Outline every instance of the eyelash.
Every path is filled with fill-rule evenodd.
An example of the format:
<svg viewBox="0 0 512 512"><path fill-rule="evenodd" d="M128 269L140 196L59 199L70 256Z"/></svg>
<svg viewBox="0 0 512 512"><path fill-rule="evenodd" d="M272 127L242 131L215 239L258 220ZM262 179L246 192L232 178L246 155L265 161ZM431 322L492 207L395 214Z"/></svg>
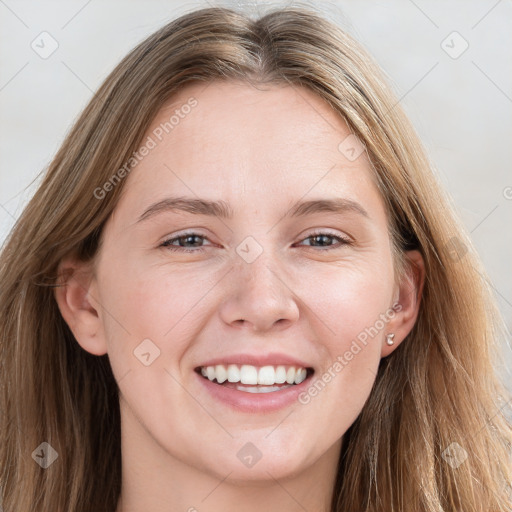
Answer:
<svg viewBox="0 0 512 512"><path fill-rule="evenodd" d="M193 249L170 245L172 242L192 236L196 236L203 239L208 239L207 237L195 232L188 232L164 241L161 246L171 251L190 253L204 252L205 248L201 247ZM325 248L319 247L320 251L324 252L340 248L345 245L352 245L352 240L324 231L319 231L312 233L301 241L307 240L307 239L320 236L327 236L331 238L339 240L340 245L336 246L325 246ZM314 249L316 247L308 246Z"/></svg>

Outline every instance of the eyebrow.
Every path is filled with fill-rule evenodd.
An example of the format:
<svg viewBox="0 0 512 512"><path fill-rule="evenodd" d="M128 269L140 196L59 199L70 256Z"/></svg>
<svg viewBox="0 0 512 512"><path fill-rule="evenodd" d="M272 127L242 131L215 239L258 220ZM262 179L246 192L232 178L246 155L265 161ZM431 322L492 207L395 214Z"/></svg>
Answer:
<svg viewBox="0 0 512 512"><path fill-rule="evenodd" d="M225 219L232 219L234 215L233 211L229 204L221 200L215 201L197 198L185 197L170 197L159 201L149 206L139 218L137 223L153 217L164 212L173 212L180 211L197 215L204 215L217 217ZM358 203L352 200L345 198L333 198L331 199L321 199L302 201L294 204L284 217L301 217L322 212L327 212L339 214L350 212L356 213L369 219L367 211Z"/></svg>

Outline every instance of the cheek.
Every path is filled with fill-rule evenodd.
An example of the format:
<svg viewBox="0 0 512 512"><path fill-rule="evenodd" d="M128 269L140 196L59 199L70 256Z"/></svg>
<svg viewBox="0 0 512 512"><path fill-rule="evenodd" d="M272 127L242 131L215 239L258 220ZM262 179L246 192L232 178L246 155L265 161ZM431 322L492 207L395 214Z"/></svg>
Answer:
<svg viewBox="0 0 512 512"><path fill-rule="evenodd" d="M202 318L207 318L208 292L222 276L195 270L164 269L159 267L142 269L120 263L102 274L102 300L107 341L113 367L117 364L120 372L127 365L131 367L138 364L134 359L134 354L142 342L152 347L146 340L150 340L155 345L154 352L159 353L157 363L174 366L186 350L196 334Z"/></svg>
<svg viewBox="0 0 512 512"><path fill-rule="evenodd" d="M392 267L385 262L373 265L349 266L321 273L315 276L315 286L309 288L310 305L325 325L329 334L329 348L337 352L346 350L352 340L356 338L362 333L376 325L378 331L382 331L384 326L381 318L388 310L393 290L393 280Z"/></svg>
<svg viewBox="0 0 512 512"><path fill-rule="evenodd" d="M301 399L304 404L317 401L315 405L330 403L332 407L320 407L317 412L330 422L337 431L345 431L357 417L370 393L376 376L381 356L382 339L387 332L387 324L394 315L389 303L393 287L392 276L382 266L376 265L374 271L368 268L364 270L346 269L337 273L330 273L330 278L317 279L314 294L309 296L313 302L309 304L319 318L318 325L322 324L323 338L316 344L324 350L322 368L315 375L315 379Z"/></svg>
<svg viewBox="0 0 512 512"><path fill-rule="evenodd" d="M142 425L149 418L160 418L154 425L168 425L172 423L171 419L161 419L160 412L168 410L171 403L174 409L186 411L190 405L188 396L177 382L182 380L179 365L198 332L198 326L206 315L204 295L216 283L210 279L197 279L198 273L146 268L142 269L128 268L120 264L103 274L102 289L106 313L104 317L110 363L122 394ZM195 417L191 412L187 417Z"/></svg>

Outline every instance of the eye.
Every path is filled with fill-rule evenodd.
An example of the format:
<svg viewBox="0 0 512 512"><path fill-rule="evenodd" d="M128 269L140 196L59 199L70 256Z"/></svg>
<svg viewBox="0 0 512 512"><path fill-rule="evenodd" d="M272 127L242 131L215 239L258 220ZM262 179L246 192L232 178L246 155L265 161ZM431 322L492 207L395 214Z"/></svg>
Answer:
<svg viewBox="0 0 512 512"><path fill-rule="evenodd" d="M337 235L327 232L320 231L312 233L306 238L303 240L312 240L321 244L317 247L323 248L322 251L327 251L337 249L345 245L351 245L352 241L348 238ZM333 245L328 243L330 239L334 239L338 240L338 244ZM315 247L311 243L309 247Z"/></svg>
<svg viewBox="0 0 512 512"><path fill-rule="evenodd" d="M164 241L160 246L165 247L169 250L190 253L197 252L204 252L205 248L197 245L208 238L195 232L188 232L178 236ZM302 241L312 240L313 244L308 244L312 248L318 248L322 251L327 251L340 248L345 245L351 245L352 241L347 238L327 232L320 231L312 233ZM328 240L337 240L339 244L330 244ZM315 243L321 244L316 247ZM192 244L188 248L187 244ZM178 245L174 244L178 241Z"/></svg>
<svg viewBox="0 0 512 512"><path fill-rule="evenodd" d="M206 237L194 232L189 232L181 235L164 241L161 246L166 248L172 251L189 252L204 252L204 248L200 247L193 249L187 248L182 246L182 241L184 245L185 244L193 244L198 240L207 240ZM172 244L177 241L179 242L179 246L173 245Z"/></svg>

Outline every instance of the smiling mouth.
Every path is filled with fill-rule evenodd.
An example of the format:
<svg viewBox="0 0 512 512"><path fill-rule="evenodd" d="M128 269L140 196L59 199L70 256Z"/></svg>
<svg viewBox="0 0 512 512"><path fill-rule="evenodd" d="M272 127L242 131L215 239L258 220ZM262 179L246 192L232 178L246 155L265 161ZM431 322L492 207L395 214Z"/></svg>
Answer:
<svg viewBox="0 0 512 512"><path fill-rule="evenodd" d="M203 367L198 367L193 370L203 378L215 384L240 391L250 393L268 393L280 391L300 384L311 377L314 373L314 369L310 367L306 368L286 365L257 367L250 365L231 365L219 365Z"/></svg>

